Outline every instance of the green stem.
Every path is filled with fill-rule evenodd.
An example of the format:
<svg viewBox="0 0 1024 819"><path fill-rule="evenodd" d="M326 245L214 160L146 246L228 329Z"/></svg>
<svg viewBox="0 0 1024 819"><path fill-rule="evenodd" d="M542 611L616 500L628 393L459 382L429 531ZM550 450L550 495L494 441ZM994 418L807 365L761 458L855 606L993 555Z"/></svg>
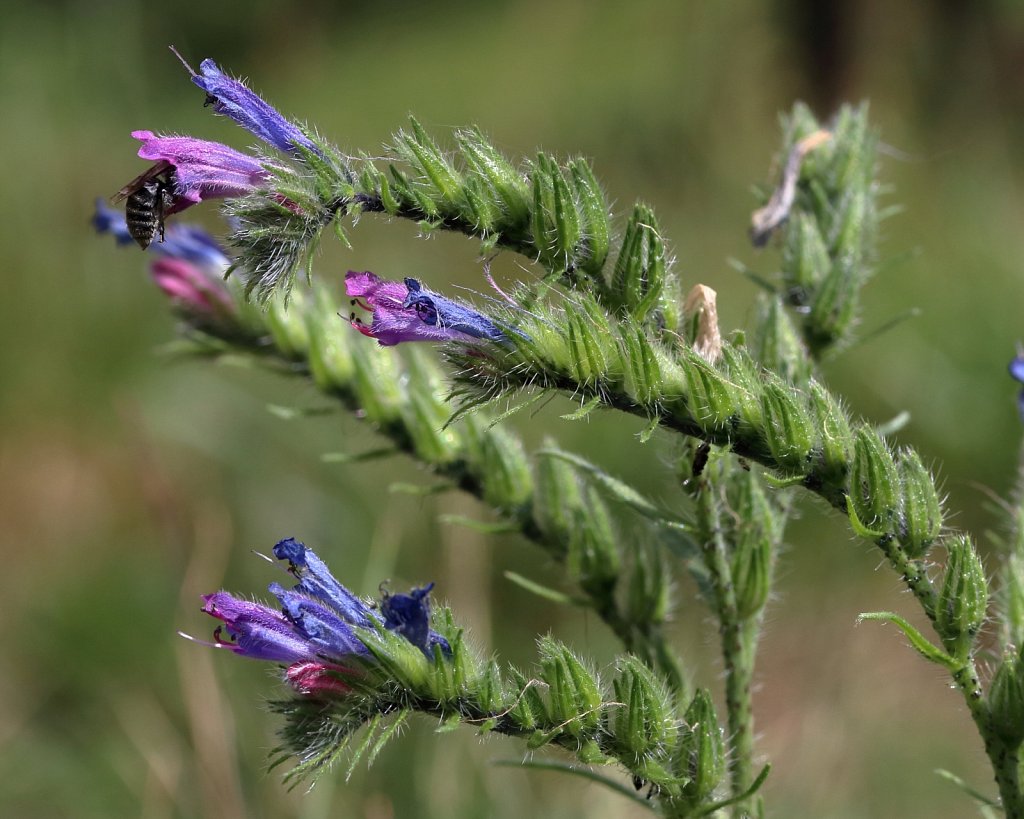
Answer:
<svg viewBox="0 0 1024 819"><path fill-rule="evenodd" d="M712 603L719 626L721 649L725 671L725 696L731 751L729 758L730 792L740 811L748 810L741 797L748 791L753 779L754 727L752 700L752 680L758 633L759 617L744 619L739 616L727 544L722 535L719 508L713 497L713 488L703 479L697 483L694 493L697 503L697 514L704 565L708 572L712 594Z"/></svg>
<svg viewBox="0 0 1024 819"><path fill-rule="evenodd" d="M984 743L985 751L991 762L1004 813L1007 819L1024 819L1024 794L1021 790L1019 769L1020 761L1020 744L1006 743L993 729L990 711L982 693L974 661L970 660L952 674L955 683L964 698L972 718Z"/></svg>

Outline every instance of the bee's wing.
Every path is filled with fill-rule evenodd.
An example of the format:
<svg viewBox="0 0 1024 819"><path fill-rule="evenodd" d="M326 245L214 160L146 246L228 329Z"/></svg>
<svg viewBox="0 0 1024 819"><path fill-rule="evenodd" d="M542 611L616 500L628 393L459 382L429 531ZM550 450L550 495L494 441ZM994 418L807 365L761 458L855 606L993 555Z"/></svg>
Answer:
<svg viewBox="0 0 1024 819"><path fill-rule="evenodd" d="M158 177L173 167L169 161L162 160L150 168L128 183L119 191L111 197L111 201L115 203L119 202L137 191L147 182Z"/></svg>

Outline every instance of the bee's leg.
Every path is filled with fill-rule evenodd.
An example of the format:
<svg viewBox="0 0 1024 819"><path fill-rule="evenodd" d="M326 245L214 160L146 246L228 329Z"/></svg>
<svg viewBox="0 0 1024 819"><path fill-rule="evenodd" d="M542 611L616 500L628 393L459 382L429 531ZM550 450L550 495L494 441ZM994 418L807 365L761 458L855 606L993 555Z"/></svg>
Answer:
<svg viewBox="0 0 1024 819"><path fill-rule="evenodd" d="M165 212L173 203L173 198L170 192L166 186L162 184L157 197L156 210L157 223L161 244L165 239Z"/></svg>

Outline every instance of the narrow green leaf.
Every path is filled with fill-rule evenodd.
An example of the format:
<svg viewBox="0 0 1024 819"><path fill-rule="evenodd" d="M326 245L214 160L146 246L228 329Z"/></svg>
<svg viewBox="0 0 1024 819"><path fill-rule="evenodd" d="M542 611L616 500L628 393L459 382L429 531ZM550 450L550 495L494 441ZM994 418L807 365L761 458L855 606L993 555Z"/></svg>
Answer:
<svg viewBox="0 0 1024 819"><path fill-rule="evenodd" d="M766 780L771 770L771 764L765 764L761 771L749 787L742 793L734 797L721 801L712 803L705 806L696 813L691 815L695 817L708 816L726 807L746 801L758 791Z"/></svg>
<svg viewBox="0 0 1024 819"><path fill-rule="evenodd" d="M391 456L399 453L399 450L394 447L383 447L359 453L333 452L324 453L319 457L322 463L338 464L359 463L378 459Z"/></svg>
<svg viewBox="0 0 1024 819"><path fill-rule="evenodd" d="M958 660L934 645L906 620L894 612L871 612L858 615L858 622L864 620L873 620L892 623L902 631L911 643L912 647L928 660L943 666L952 671L959 670L963 664Z"/></svg>
<svg viewBox="0 0 1024 819"><path fill-rule="evenodd" d="M476 520L465 516L452 514L439 515L439 521L446 524L463 526L479 533L492 535L497 534L516 533L522 530L518 524L506 522L488 522Z"/></svg>
<svg viewBox="0 0 1024 819"><path fill-rule="evenodd" d="M943 769L935 769L934 773L953 784L966 794L978 802L982 805L996 810L1002 813L1002 807L997 800L991 798L986 796L966 783L962 778L947 770Z"/></svg>
<svg viewBox="0 0 1024 819"><path fill-rule="evenodd" d="M408 720L411 710L400 710L392 720L391 724L380 734L377 740L370 749L366 760L367 768L371 767L380 752L390 740L396 736Z"/></svg>
<svg viewBox="0 0 1024 819"><path fill-rule="evenodd" d="M394 482L388 486L388 492L395 494L406 494L416 496L427 496L453 490L455 486L446 482L428 485L420 485L403 482Z"/></svg>
<svg viewBox="0 0 1024 819"><path fill-rule="evenodd" d="M509 570L504 572L504 576L510 581L541 598L563 605L569 605L583 607L589 607L589 601L584 598L574 597L535 582L515 572Z"/></svg>

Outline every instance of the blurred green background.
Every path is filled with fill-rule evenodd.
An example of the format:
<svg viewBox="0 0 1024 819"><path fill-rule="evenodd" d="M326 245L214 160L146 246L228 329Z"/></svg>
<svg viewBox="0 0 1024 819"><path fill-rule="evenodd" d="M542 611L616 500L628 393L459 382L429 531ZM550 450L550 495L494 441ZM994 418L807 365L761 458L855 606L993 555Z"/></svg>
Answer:
<svg viewBox="0 0 1024 819"><path fill-rule="evenodd" d="M198 594L221 587L257 594L274 575L252 552L292 534L319 548L343 581L362 594L432 579L481 647L520 664L532 660L534 635L549 631L607 665L616 648L598 619L540 602L502 578L509 568L548 583L557 578L535 548L514 538L491 539L435 523L439 513L486 514L467 497L388 495L392 481L429 482L403 459L356 467L325 464L322 453L366 449L368 429L340 413L287 422L266 411L267 404L324 407L311 387L257 370L172 361L158 351L174 334L174 322L144 272L144 257L92 236L87 223L95 196L108 196L142 169L130 129L191 133L245 147L253 138L209 112L166 46L172 42L195 63L207 55L244 77L286 113L309 121L347 150L377 151L411 111L434 133L475 122L514 156L544 150L590 156L620 214L639 196L655 206L686 286L700 281L717 289L724 329L746 322L755 290L726 263L731 256L769 273L777 256L747 246L752 183L766 183L779 139L776 114L804 98L824 117L841 101L868 98L887 147L882 174L903 212L884 223L883 268L865 294L865 332L916 305L923 314L831 361L826 376L855 412L879 423L907 409L913 420L898 438L917 447L942 475L956 525L980 534L1001 525L989 495L1006 492L1013 478L1021 427L1005 366L1024 327L1024 10L1018 2L647 2L273 3L6 2L0 21L0 224L4 288L0 303L0 813L5 817L608 817L629 815L627 802L574 779L493 766L490 760L522 758L519 744L466 731L441 737L422 719L369 770L325 777L311 793L288 792L265 766L275 727L262 702L282 690L267 668L185 642L175 630L206 637L212 622L199 613ZM780 570L779 594L767 618L755 701L761 750L775 766L765 791L772 816L965 816L973 808L932 770L951 768L984 792L994 792L980 742L943 673L913 654L891 628L853 623L861 610L915 610L876 555L820 504L806 503ZM481 287L476 243L452 235L419 240L415 226L366 217L352 233L353 251L329 248L317 268L323 278L354 268ZM514 420L531 442L548 432L659 498L670 497L670 475L657 444L639 445L637 420L609 414L575 426L557 420L564 403ZM705 612L684 581L675 618L680 643L695 681L717 687L721 674ZM495 271L513 277L522 262L508 256ZM189 212L216 228L214 207Z"/></svg>

